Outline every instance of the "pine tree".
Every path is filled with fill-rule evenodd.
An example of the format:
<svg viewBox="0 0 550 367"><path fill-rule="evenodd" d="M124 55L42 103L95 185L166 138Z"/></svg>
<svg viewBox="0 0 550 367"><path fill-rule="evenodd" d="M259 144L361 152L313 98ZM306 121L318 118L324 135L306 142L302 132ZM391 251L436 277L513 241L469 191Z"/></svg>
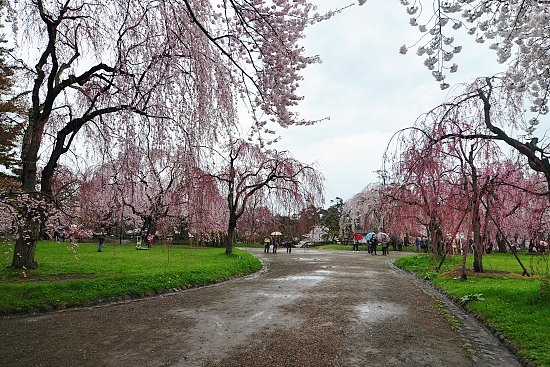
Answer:
<svg viewBox="0 0 550 367"><path fill-rule="evenodd" d="M20 161L17 155L17 143L22 132L22 118L23 110L22 105L17 97L13 95L14 93L13 89L15 82L16 67L10 64L7 60L7 56L9 49L5 46L7 42L4 37L4 34L0 32L0 188L5 187L5 184L14 185L14 181ZM0 10L4 7L4 2L0 0Z"/></svg>

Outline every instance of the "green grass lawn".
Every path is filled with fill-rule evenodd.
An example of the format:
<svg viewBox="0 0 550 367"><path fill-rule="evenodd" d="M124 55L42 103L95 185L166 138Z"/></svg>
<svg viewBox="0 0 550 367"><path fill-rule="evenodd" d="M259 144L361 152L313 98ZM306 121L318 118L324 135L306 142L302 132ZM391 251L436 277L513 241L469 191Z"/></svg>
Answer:
<svg viewBox="0 0 550 367"><path fill-rule="evenodd" d="M97 252L97 244L80 244L72 250L69 243L58 243L50 241L40 241L37 247L35 258L39 265L37 270L14 271L6 267L11 264L12 245L4 243L2 249L0 276L0 313L20 312L34 308L43 308L50 305L56 307L68 307L104 299L126 295L140 296L153 294L171 289L213 283L234 276L253 272L261 268L261 263L250 254L235 249L232 255L226 255L223 248L192 248L177 246L166 246L161 243L157 244L150 250L136 250L135 245L114 245L107 243L101 253Z"/></svg>
<svg viewBox="0 0 550 367"><path fill-rule="evenodd" d="M240 242L235 244L235 247L253 248L264 248L264 244L262 243L248 243Z"/></svg>
<svg viewBox="0 0 550 367"><path fill-rule="evenodd" d="M458 256L445 261L441 274L436 273L434 265L437 261L429 255L412 256L396 260L397 265L419 274L419 276L431 279L434 284L443 289L458 300L469 295L480 294L483 300L472 300L467 303L466 307L480 314L486 321L519 347L518 353L534 362L539 366L550 367L550 350L548 346L550 342L550 288L541 293L542 280L548 277L548 258L520 253L520 259L533 277L521 277L523 270L512 254L497 254L484 255L483 260L485 273L483 278L469 273L467 281L460 281L458 277L462 258ZM473 258L469 257L467 261L467 266L472 267ZM511 275L503 274L505 272L514 273Z"/></svg>

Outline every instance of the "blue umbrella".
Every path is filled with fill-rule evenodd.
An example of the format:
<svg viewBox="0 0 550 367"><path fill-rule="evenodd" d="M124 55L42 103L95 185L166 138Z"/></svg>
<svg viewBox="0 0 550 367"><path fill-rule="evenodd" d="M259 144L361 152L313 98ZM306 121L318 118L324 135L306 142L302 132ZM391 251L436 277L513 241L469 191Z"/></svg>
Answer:
<svg viewBox="0 0 550 367"><path fill-rule="evenodd" d="M365 239L366 241L370 241L376 233L374 232L370 232L366 234Z"/></svg>

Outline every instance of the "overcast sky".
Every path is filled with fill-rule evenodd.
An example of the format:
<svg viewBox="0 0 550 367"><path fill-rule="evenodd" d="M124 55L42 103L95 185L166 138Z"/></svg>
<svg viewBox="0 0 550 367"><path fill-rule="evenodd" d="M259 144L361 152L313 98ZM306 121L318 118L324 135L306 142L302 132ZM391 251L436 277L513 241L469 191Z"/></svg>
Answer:
<svg viewBox="0 0 550 367"><path fill-rule="evenodd" d="M420 34L418 29L409 25L409 16L398 0L368 0L364 6L355 5L327 21L311 26L303 43L309 55L320 55L322 63L309 66L303 73L304 78L299 93L305 97L298 109L302 118L314 120L328 116L330 120L312 126L278 129L283 140L275 146L279 150L289 150L295 158L305 163L317 162L326 179L326 205L337 196L347 200L370 183L379 181L375 171L382 167L382 155L393 133L402 128L412 125L416 118L444 101L452 88L442 92L437 83L423 64L423 58L416 56L414 48L405 55L399 53L400 45L413 45ZM493 52L476 44L472 38L466 38L463 51L455 59L460 71L445 80L450 84L472 81L477 76L494 75L498 68ZM343 7L354 0L311 0L322 11Z"/></svg>

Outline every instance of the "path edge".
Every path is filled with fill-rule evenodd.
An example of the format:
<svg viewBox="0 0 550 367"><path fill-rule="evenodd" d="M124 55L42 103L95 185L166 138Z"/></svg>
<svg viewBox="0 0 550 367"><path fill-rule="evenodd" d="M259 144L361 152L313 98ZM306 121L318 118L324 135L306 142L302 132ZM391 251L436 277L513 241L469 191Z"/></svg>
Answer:
<svg viewBox="0 0 550 367"><path fill-rule="evenodd" d="M431 288L442 296L446 298L453 303L471 317L475 319L506 348L509 352L513 354L522 366L527 367L537 367L537 365L532 361L518 354L518 346L507 338L497 330L494 326L490 325L484 317L471 309L466 308L464 304L443 289L439 288L427 279L419 277L416 273L400 267L395 264L395 259L387 262L387 265L393 269L406 274L410 275Z"/></svg>

